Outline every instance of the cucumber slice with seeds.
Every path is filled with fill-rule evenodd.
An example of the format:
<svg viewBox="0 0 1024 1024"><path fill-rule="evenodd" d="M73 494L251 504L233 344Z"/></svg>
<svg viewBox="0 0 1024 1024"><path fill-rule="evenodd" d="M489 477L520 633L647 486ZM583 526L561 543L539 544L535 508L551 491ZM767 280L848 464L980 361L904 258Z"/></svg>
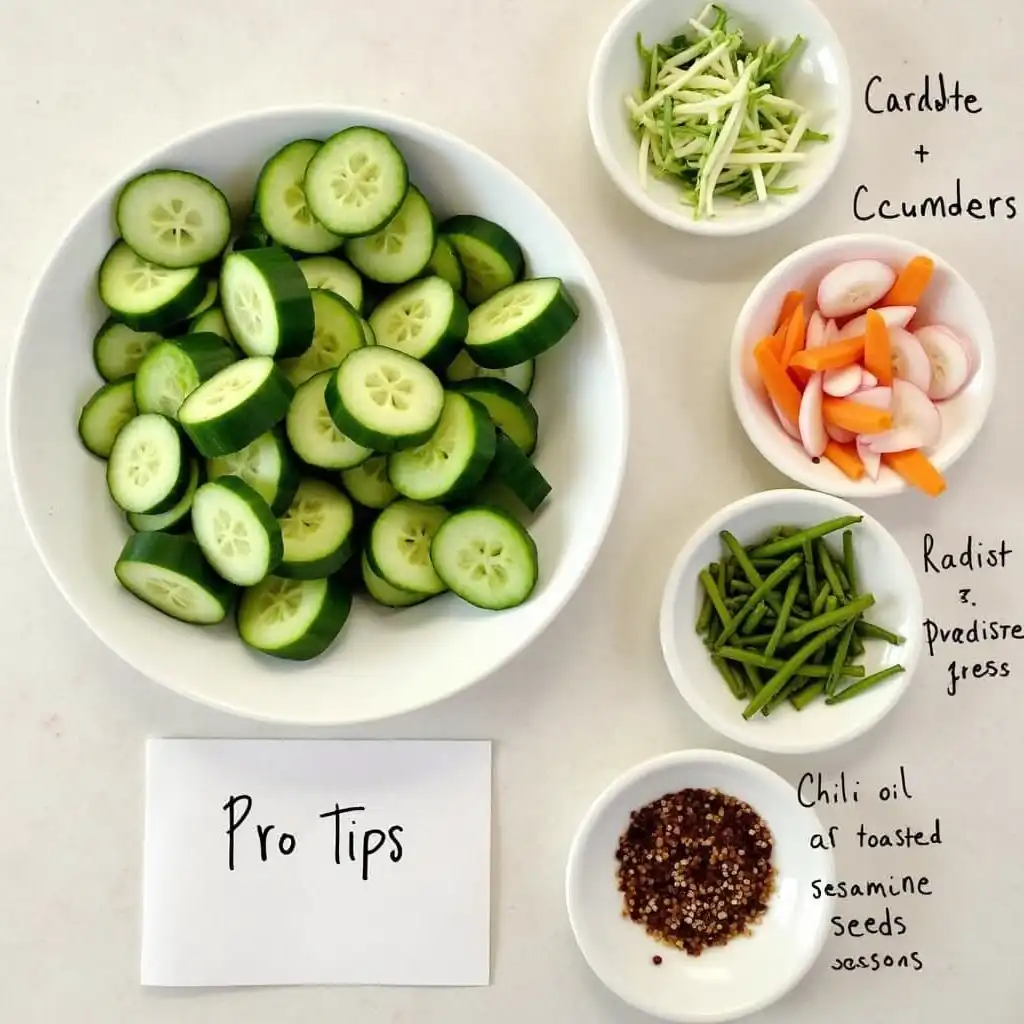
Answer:
<svg viewBox="0 0 1024 1024"><path fill-rule="evenodd" d="M250 355L271 355L279 358L302 355L311 345L314 329L314 309L308 286L295 261L278 246L231 253L225 258L220 279L221 301L231 333L242 350Z"/></svg>
<svg viewBox="0 0 1024 1024"><path fill-rule="evenodd" d="M318 373L338 366L350 352L366 344L363 322L350 304L333 292L321 288L310 291L314 310L314 332L312 344L303 354L295 359L280 361L281 368L290 382L297 387Z"/></svg>
<svg viewBox="0 0 1024 1024"><path fill-rule="evenodd" d="M379 514L372 527L366 553L373 572L396 588L425 596L441 593L446 587L434 569L430 555L431 542L449 513L442 507L400 499L391 504Z"/></svg>
<svg viewBox="0 0 1024 1024"><path fill-rule="evenodd" d="M206 291L204 295L198 304L191 312L188 317L189 320L194 320L215 305L219 295L219 286L217 280L211 280L207 282Z"/></svg>
<svg viewBox="0 0 1024 1024"><path fill-rule="evenodd" d="M190 332L195 333L204 333L215 334L234 345L234 340L223 311L219 306L214 306L202 313L190 322Z"/></svg>
<svg viewBox="0 0 1024 1024"><path fill-rule="evenodd" d="M495 427L483 406L460 394L447 393L439 424L431 438L423 445L393 454L389 457L388 474L392 484L401 495L417 501L441 501L469 492L482 480L495 454L496 437Z"/></svg>
<svg viewBox="0 0 1024 1024"><path fill-rule="evenodd" d="M139 366L134 382L134 399L139 411L145 413L160 413L171 418L177 418L178 411L185 398L203 382L236 360L236 352L221 338L211 332L186 335L173 341L166 341L154 347Z"/></svg>
<svg viewBox="0 0 1024 1024"><path fill-rule="evenodd" d="M337 572L352 554L353 544L354 510L351 501L341 490L324 481L306 477L301 482L291 505L280 519L284 545L284 557L276 571L279 576L297 579L314 579L329 576Z"/></svg>
<svg viewBox="0 0 1024 1024"><path fill-rule="evenodd" d="M482 377L470 381L451 385L451 390L475 399L486 408L496 426L528 455L532 454L537 445L539 421L536 409L524 394L506 381L493 378Z"/></svg>
<svg viewBox="0 0 1024 1024"><path fill-rule="evenodd" d="M187 488L191 462L184 453L181 435L174 422L158 414L142 414L132 419L117 433L107 463L107 486L113 500L125 512L158 513L167 511L174 507Z"/></svg>
<svg viewBox="0 0 1024 1024"><path fill-rule="evenodd" d="M229 610L235 590L233 586L218 576L205 560L195 540L178 535L156 532L134 533L128 539L114 567L115 574L120 583L136 597L167 615L190 624L211 625L222 621Z"/></svg>
<svg viewBox="0 0 1024 1024"><path fill-rule="evenodd" d="M494 369L509 367L537 357L554 346L567 334L578 318L578 307L560 280L556 278L536 278L514 284L502 290L472 311L465 343L467 350L475 362L482 366Z"/></svg>
<svg viewBox="0 0 1024 1024"><path fill-rule="evenodd" d="M188 531L191 526L190 514L194 495L202 480L202 473L199 460L194 458L190 462L189 476L186 491L173 508L166 512L153 514L137 513L126 513L126 519L131 529L137 532L168 532L175 533Z"/></svg>
<svg viewBox="0 0 1024 1024"><path fill-rule="evenodd" d="M453 593L474 606L490 610L502 610L521 605L531 596L538 579L537 547L527 531L515 518L501 510L485 506L477 506L454 513L439 528L431 545L431 558L438 576Z"/></svg>
<svg viewBox="0 0 1024 1024"><path fill-rule="evenodd" d="M490 476L505 487L531 512L535 512L541 505L551 492L551 486L543 475L517 445L500 431L497 438L495 454L491 465Z"/></svg>
<svg viewBox="0 0 1024 1024"><path fill-rule="evenodd" d="M361 556L360 565L362 580L369 596L378 604L391 608L397 608L410 607L424 602L429 599L429 595L405 591L393 586L375 573L364 550Z"/></svg>
<svg viewBox="0 0 1024 1024"><path fill-rule="evenodd" d="M97 390L82 409L78 423L79 436L87 450L101 458L108 459L119 431L135 416L137 411L134 398L134 383L131 376L105 384Z"/></svg>
<svg viewBox="0 0 1024 1024"><path fill-rule="evenodd" d="M208 460L206 464L207 475L212 481L224 476L237 476L251 486L268 504L275 516L281 515L290 507L299 485L300 477L298 465L279 430L275 429L263 434L237 452Z"/></svg>
<svg viewBox="0 0 1024 1024"><path fill-rule="evenodd" d="M118 240L108 251L99 269L98 284L100 298L118 320L140 332L163 331L184 320L205 295L207 285L198 268L168 269L149 262L137 255L123 240Z"/></svg>
<svg viewBox="0 0 1024 1024"><path fill-rule="evenodd" d="M472 215L456 215L441 225L439 230L453 245L466 277L465 296L471 306L479 305L497 292L519 280L524 275L525 261L521 247L512 235L499 225L484 218Z"/></svg>
<svg viewBox="0 0 1024 1024"><path fill-rule="evenodd" d="M236 622L239 635L246 645L267 655L288 660L305 661L322 655L336 639L347 621L351 606L351 591L336 578L298 580L270 576L244 592L239 603Z"/></svg>
<svg viewBox="0 0 1024 1024"><path fill-rule="evenodd" d="M188 171L174 170L153 170L134 178L123 187L116 202L116 220L121 237L143 259L167 268L197 267L217 257L228 244L231 231L230 208L224 194L208 180Z"/></svg>
<svg viewBox="0 0 1024 1024"><path fill-rule="evenodd" d="M328 409L339 430L358 443L379 452L390 452L417 446L429 439L439 421L444 401L444 391L436 375L420 362L400 352L379 345L355 349L338 367L328 385L325 394Z"/></svg>
<svg viewBox="0 0 1024 1024"><path fill-rule="evenodd" d="M345 246L345 255L359 272L373 281L384 284L400 284L411 280L421 274L429 263L434 250L436 233L434 217L426 200L416 187L410 185L402 205L397 212L386 224L373 234L349 240Z"/></svg>
<svg viewBox="0 0 1024 1024"><path fill-rule="evenodd" d="M344 261L334 256L318 256L299 260L298 265L305 278L310 289L323 289L334 293L346 301L359 313L363 307L363 282L357 271Z"/></svg>
<svg viewBox="0 0 1024 1024"><path fill-rule="evenodd" d="M360 505L368 509L383 509L398 497L398 493L390 482L388 475L388 458L384 456L374 456L356 466L341 473L341 481L348 494Z"/></svg>
<svg viewBox="0 0 1024 1024"><path fill-rule="evenodd" d="M164 339L160 334L152 331L139 332L111 317L106 320L95 336L93 344L93 360L97 371L104 380L113 381L134 374L150 349Z"/></svg>
<svg viewBox="0 0 1024 1024"><path fill-rule="evenodd" d="M286 434L293 450L307 464L321 468L343 470L359 465L372 455L371 449L359 445L340 432L328 412L324 397L325 390L333 372L328 370L315 375L297 389L286 417Z"/></svg>
<svg viewBox="0 0 1024 1024"><path fill-rule="evenodd" d="M447 381L455 383L474 380L483 377L491 377L505 381L515 387L525 395L529 395L534 383L535 373L535 361L531 359L511 367L496 369L482 367L475 363L467 351L463 348L444 372Z"/></svg>
<svg viewBox="0 0 1024 1024"><path fill-rule="evenodd" d="M202 384L185 399L178 411L178 419L200 454L208 459L237 452L279 423L286 415L294 390L271 358L264 356L243 359L227 367Z"/></svg>
<svg viewBox="0 0 1024 1024"><path fill-rule="evenodd" d="M280 245L298 252L316 254L329 252L341 246L342 239L330 231L315 218L307 203L304 186L305 172L310 161L322 143L302 138L288 144L271 156L261 171L256 187L256 212L267 233Z"/></svg>
<svg viewBox="0 0 1024 1024"><path fill-rule="evenodd" d="M331 231L341 236L358 236L371 234L386 224L400 208L408 189L408 171L403 155L386 134L370 127L354 126L337 133L325 142L310 160L304 181L307 202L315 217Z"/></svg>
<svg viewBox="0 0 1024 1024"><path fill-rule="evenodd" d="M436 240L434 251L427 268L428 272L444 279L460 294L464 291L466 282L464 270L453 245L450 240L443 235L439 235Z"/></svg>
<svg viewBox="0 0 1024 1024"><path fill-rule="evenodd" d="M192 529L197 542L211 566L221 577L239 586L252 586L274 571L283 556L282 530L265 499L239 477L227 476L205 483L196 491L191 510Z"/></svg>
<svg viewBox="0 0 1024 1024"><path fill-rule="evenodd" d="M421 361L435 370L441 370L448 366L460 348L468 327L468 309L464 301L448 282L436 275L403 286L386 298L374 309L369 321L378 345L395 349Z"/></svg>

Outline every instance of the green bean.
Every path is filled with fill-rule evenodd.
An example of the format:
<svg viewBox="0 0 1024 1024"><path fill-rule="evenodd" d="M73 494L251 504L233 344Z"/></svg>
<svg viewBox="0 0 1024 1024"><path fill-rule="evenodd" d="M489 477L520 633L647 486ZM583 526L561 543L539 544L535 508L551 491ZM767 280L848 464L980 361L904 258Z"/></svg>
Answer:
<svg viewBox="0 0 1024 1024"><path fill-rule="evenodd" d="M839 579L832 559L827 546L823 541L819 541L816 546L823 574L828 581L832 594L839 600L843 600L845 595L843 586Z"/></svg>
<svg viewBox="0 0 1024 1024"><path fill-rule="evenodd" d="M721 632L722 626L719 616L713 615L704 639L705 645L712 648Z"/></svg>
<svg viewBox="0 0 1024 1024"><path fill-rule="evenodd" d="M748 616L741 628L741 633L745 635L753 634L763 621L769 610L768 605L762 600Z"/></svg>
<svg viewBox="0 0 1024 1024"><path fill-rule="evenodd" d="M842 537L843 551L843 561L848 584L848 591L851 597L856 596L857 590L857 578L856 565L853 542L853 535L851 530L845 530Z"/></svg>
<svg viewBox="0 0 1024 1024"><path fill-rule="evenodd" d="M750 697L754 697L764 683L757 667L746 663L740 663L740 666L747 679L747 690Z"/></svg>
<svg viewBox="0 0 1024 1024"><path fill-rule="evenodd" d="M731 588L734 580L736 563L734 559L730 557L724 557L722 564L723 569L722 582L722 594L727 593Z"/></svg>
<svg viewBox="0 0 1024 1024"><path fill-rule="evenodd" d="M856 619L843 627L832 663L831 670L825 685L825 692L829 697L834 694L840 678L841 670L846 661L851 638L856 624Z"/></svg>
<svg viewBox="0 0 1024 1024"><path fill-rule="evenodd" d="M860 636L881 639L894 646L898 646L905 643L905 638L901 635L889 631L873 623L868 622L864 620L859 620L856 624L856 631Z"/></svg>
<svg viewBox="0 0 1024 1024"><path fill-rule="evenodd" d="M745 648L752 648L756 650L760 650L764 648L771 636L769 632L762 632L745 636L741 633L738 637L734 635L730 642L733 646Z"/></svg>
<svg viewBox="0 0 1024 1024"><path fill-rule="evenodd" d="M745 595L737 595L725 597L724 602L726 606L730 611L734 611L743 606L747 598Z"/></svg>
<svg viewBox="0 0 1024 1024"><path fill-rule="evenodd" d="M865 653L865 647L859 631L856 628L851 638L849 651L852 656L858 657Z"/></svg>
<svg viewBox="0 0 1024 1024"><path fill-rule="evenodd" d="M718 564L717 571L715 577L719 592L723 597L727 595L727 590L730 577L728 570L729 559L725 556Z"/></svg>
<svg viewBox="0 0 1024 1024"><path fill-rule="evenodd" d="M731 622L732 617L727 608L718 587L707 569L702 569L699 574L699 578L724 628Z"/></svg>
<svg viewBox="0 0 1024 1024"><path fill-rule="evenodd" d="M763 651L768 658L774 655L783 637L797 593L801 585L799 574L794 574L790 579L784 596L782 606L774 628Z"/></svg>
<svg viewBox="0 0 1024 1024"><path fill-rule="evenodd" d="M775 672L782 668L786 663L786 659L776 658L769 658L758 652L732 646L726 646L714 651L715 656L731 661L749 664L755 667ZM805 676L809 678L826 679L830 671L830 667L805 664L795 674ZM854 678L863 677L865 669L862 665L849 664L844 666L842 674Z"/></svg>
<svg viewBox="0 0 1024 1024"><path fill-rule="evenodd" d="M761 713L764 717L768 717L773 713L792 696L796 694L807 682L807 680L794 675L778 693L766 704L761 709Z"/></svg>
<svg viewBox="0 0 1024 1024"><path fill-rule="evenodd" d="M710 624L712 615L714 608L709 594L705 591L696 625L696 631L698 635L702 635L706 633Z"/></svg>
<svg viewBox="0 0 1024 1024"><path fill-rule="evenodd" d="M739 629L746 617L750 614L760 601L768 599L767 595L773 592L780 582L795 571L801 563L802 559L800 555L794 554L764 580L747 599L743 606L732 618L731 622L724 624L723 631L717 642L719 646Z"/></svg>
<svg viewBox="0 0 1024 1024"><path fill-rule="evenodd" d="M755 590L763 584L764 580L758 571L752 564L745 551L734 536L729 531L720 531L720 539L750 583L754 586ZM764 596L771 607L778 613L781 608L781 602L777 595L773 593Z"/></svg>
<svg viewBox="0 0 1024 1024"><path fill-rule="evenodd" d="M722 677L725 681L733 695L737 699L742 700L746 698L746 687L744 683L736 674L734 669L725 660L713 655L712 660Z"/></svg>
<svg viewBox="0 0 1024 1024"><path fill-rule="evenodd" d="M863 516L858 515L848 515L829 520L799 531L786 538L756 548L748 554L750 558L765 558L786 554L801 548L805 540L815 540L862 521Z"/></svg>
<svg viewBox="0 0 1024 1024"><path fill-rule="evenodd" d="M808 599L809 602L813 602L814 598L818 591L812 545L810 541L803 541L802 548L804 557Z"/></svg>
<svg viewBox="0 0 1024 1024"><path fill-rule="evenodd" d="M904 672L903 666L896 664L864 678L854 683L835 694L826 697L826 704L833 705L855 697L869 690L892 677Z"/></svg>
<svg viewBox="0 0 1024 1024"><path fill-rule="evenodd" d="M842 586L843 592L848 595L850 594L850 583L844 568L841 558L837 558L831 551L829 552L833 562L834 570Z"/></svg>
<svg viewBox="0 0 1024 1024"><path fill-rule="evenodd" d="M757 570L771 570L778 567L781 563L781 559L754 559L750 562Z"/></svg>
<svg viewBox="0 0 1024 1024"><path fill-rule="evenodd" d="M811 608L811 613L812 617L816 617L822 613L828 598L832 592L829 583L824 582L814 599Z"/></svg>
<svg viewBox="0 0 1024 1024"><path fill-rule="evenodd" d="M830 612L825 612L787 632L783 638L783 644L794 644L813 634L834 626L842 626L852 619L856 619L869 607L874 604L875 600L872 594L866 594L845 605L841 606Z"/></svg>
<svg viewBox="0 0 1024 1024"><path fill-rule="evenodd" d="M825 684L819 682L815 682L805 686L789 698L792 705L799 712L812 703L825 692Z"/></svg>

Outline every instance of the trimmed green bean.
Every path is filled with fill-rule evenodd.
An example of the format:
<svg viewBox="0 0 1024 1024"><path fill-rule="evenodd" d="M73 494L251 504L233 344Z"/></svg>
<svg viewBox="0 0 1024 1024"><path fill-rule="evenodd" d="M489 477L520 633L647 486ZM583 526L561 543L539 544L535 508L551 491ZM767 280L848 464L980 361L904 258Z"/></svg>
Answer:
<svg viewBox="0 0 1024 1024"><path fill-rule="evenodd" d="M759 652L733 646L724 646L714 652L715 656L731 661L749 664L755 667L775 672L785 666L787 660L779 658L769 658ZM804 664L796 674L811 678L826 679L831 669L827 666L819 666ZM864 677L864 669L862 665L849 664L844 666L842 674L854 678Z"/></svg>
<svg viewBox="0 0 1024 1024"><path fill-rule="evenodd" d="M815 682L807 685L789 698L792 705L797 711L801 711L820 697L825 691L825 684L819 682Z"/></svg>
<svg viewBox="0 0 1024 1024"><path fill-rule="evenodd" d="M794 574L790 579L783 600L782 607L780 611L774 628L765 647L764 654L769 657L773 656L778 648L786 629L797 593L801 585L799 574Z"/></svg>
<svg viewBox="0 0 1024 1024"><path fill-rule="evenodd" d="M781 559L752 559L751 564L758 570L771 570L778 567L781 563Z"/></svg>
<svg viewBox="0 0 1024 1024"><path fill-rule="evenodd" d="M726 606L721 593L710 573L707 569L702 569L699 574L699 579L705 590L724 628L731 622L732 618Z"/></svg>
<svg viewBox="0 0 1024 1024"><path fill-rule="evenodd" d="M843 553L843 561L848 584L848 591L851 597L856 596L858 587L855 556L853 542L853 535L851 530L845 530L842 537Z"/></svg>
<svg viewBox="0 0 1024 1024"><path fill-rule="evenodd" d="M746 687L744 683L735 672L732 666L728 664L725 660L713 655L712 660L724 680L732 693L739 700L746 699Z"/></svg>
<svg viewBox="0 0 1024 1024"><path fill-rule="evenodd" d="M724 546L731 554L733 559L755 589L759 588L763 584L764 579L750 561L746 552L733 535L727 531L721 531L719 536ZM765 597L771 607L778 613L781 608L781 600L773 592Z"/></svg>
<svg viewBox="0 0 1024 1024"><path fill-rule="evenodd" d="M847 604L841 606L830 612L825 612L787 632L783 638L783 643L788 645L797 643L809 636L822 630L826 630L834 626L838 627L860 616L866 609L874 604L875 600L872 594L866 594Z"/></svg>
<svg viewBox="0 0 1024 1024"><path fill-rule="evenodd" d="M826 698L826 704L833 705L853 698L871 689L889 679L904 672L903 666L896 664L864 678L838 692Z"/></svg>
<svg viewBox="0 0 1024 1024"><path fill-rule="evenodd" d="M856 624L856 631L860 636L881 639L894 646L898 646L905 643L905 638L901 635L889 631L873 623L863 620L859 620Z"/></svg>
<svg viewBox="0 0 1024 1024"><path fill-rule="evenodd" d="M752 584L745 580L739 580L735 579L730 582L729 588L732 593L739 594L747 594L752 593L755 588Z"/></svg>
<svg viewBox="0 0 1024 1024"><path fill-rule="evenodd" d="M747 690L750 697L754 696L759 690L763 684L763 680L757 667L753 666L748 663L740 663L741 669L746 677L747 683Z"/></svg>
<svg viewBox="0 0 1024 1024"><path fill-rule="evenodd" d="M825 581L815 597L811 607L811 613L812 617L816 617L824 611L825 605L831 593L831 586Z"/></svg>
<svg viewBox="0 0 1024 1024"><path fill-rule="evenodd" d="M844 588L838 577L835 566L827 546L823 541L819 541L816 546L819 559L824 577L827 579L832 594L838 600L843 600L845 596Z"/></svg>
<svg viewBox="0 0 1024 1024"><path fill-rule="evenodd" d="M843 627L832 663L831 670L825 685L825 693L829 696L833 695L838 685L842 670L847 658L851 638L857 621L852 621Z"/></svg>
<svg viewBox="0 0 1024 1024"><path fill-rule="evenodd" d="M815 596L818 592L812 544L809 540L802 543L802 550L804 557L807 588L808 602L813 603Z"/></svg>
<svg viewBox="0 0 1024 1024"><path fill-rule="evenodd" d="M709 595L705 592L700 611L696 624L696 632L700 635L704 635L707 631L709 627L714 609Z"/></svg>
<svg viewBox="0 0 1024 1024"><path fill-rule="evenodd" d="M765 684L743 711L743 717L748 720L758 712L778 694L815 651L826 644L838 631L838 626L823 629L813 636L786 661Z"/></svg>
<svg viewBox="0 0 1024 1024"><path fill-rule="evenodd" d="M762 600L749 615L741 628L742 635L749 635L753 634L763 621L769 610L768 605Z"/></svg>
<svg viewBox="0 0 1024 1024"><path fill-rule="evenodd" d="M859 631L856 628L851 638L849 651L851 656L857 657L864 654L865 647Z"/></svg>
<svg viewBox="0 0 1024 1024"><path fill-rule="evenodd" d="M748 554L750 558L767 558L778 555L788 554L801 548L805 540L815 540L837 531L861 522L864 516L848 515L829 520L799 531L786 538L756 548Z"/></svg>
<svg viewBox="0 0 1024 1024"><path fill-rule="evenodd" d="M717 642L719 646L740 628L746 618L762 600L768 601L767 595L773 592L780 582L795 571L801 563L802 556L794 554L766 578L762 582L746 600L742 608L738 610L729 623L725 623L722 633Z"/></svg>

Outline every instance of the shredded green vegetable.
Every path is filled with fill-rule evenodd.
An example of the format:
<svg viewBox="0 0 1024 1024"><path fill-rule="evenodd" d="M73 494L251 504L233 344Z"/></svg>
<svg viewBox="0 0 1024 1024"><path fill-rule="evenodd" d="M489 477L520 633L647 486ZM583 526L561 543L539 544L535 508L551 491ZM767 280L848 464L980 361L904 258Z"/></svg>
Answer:
<svg viewBox="0 0 1024 1024"><path fill-rule="evenodd" d="M657 177L678 180L683 202L693 207L695 219L714 217L714 200L725 196L735 203L765 202L773 195L797 192L797 187L784 185L785 170L806 160L803 144L828 141L829 135L810 129L811 112L780 93L780 74L805 43L799 35L784 49L773 39L751 50L740 31L729 27L729 16L724 7L711 3L698 18L690 19L688 30L648 50L638 34L636 44L643 71L642 85L625 101L639 142L638 170L642 185L646 188L650 170Z"/></svg>

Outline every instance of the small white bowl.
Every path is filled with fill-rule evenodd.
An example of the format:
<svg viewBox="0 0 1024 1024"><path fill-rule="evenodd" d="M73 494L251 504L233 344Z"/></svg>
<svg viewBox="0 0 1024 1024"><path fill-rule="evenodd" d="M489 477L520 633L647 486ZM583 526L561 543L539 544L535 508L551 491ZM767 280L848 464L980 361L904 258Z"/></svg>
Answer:
<svg viewBox="0 0 1024 1024"><path fill-rule="evenodd" d="M942 322L972 341L976 355L973 378L958 395L939 404L944 425L939 441L927 454L940 471L945 471L970 447L981 429L992 403L996 373L993 331L980 297L962 275L944 259L915 243L884 235L852 234L819 240L794 252L765 275L747 298L735 325L730 352L730 385L733 404L745 432L764 458L792 480L815 489L855 499L887 496L907 490L907 483L884 465L876 482L866 476L854 482L825 458L815 465L799 442L790 437L779 424L754 363L753 350L760 339L771 333L784 296L789 290L803 290L809 306L824 275L836 265L851 259L874 258L898 268L916 255L926 255L935 261L935 272L911 326Z"/></svg>
<svg viewBox="0 0 1024 1024"><path fill-rule="evenodd" d="M909 684L919 660L922 646L923 600L913 567L895 539L878 521L847 501L814 491L781 489L762 492L729 504L709 518L688 541L676 559L665 586L660 617L661 644L666 665L680 693L699 717L718 733L748 747L776 754L805 754L835 748L869 731L894 708ZM741 714L744 705L729 692L695 627L703 596L697 573L721 555L720 531L728 530L745 546L779 524L804 527L845 515L863 515L863 521L853 527L859 591L872 593L877 601L866 614L866 619L906 639L900 647L867 638L862 658L866 676L898 663L906 670L872 690L841 704L828 706L820 699L797 713L787 702L767 717L757 713L749 722ZM833 546L841 535L833 534Z"/></svg>
<svg viewBox="0 0 1024 1024"><path fill-rule="evenodd" d="M594 803L579 827L568 857L566 895L569 919L582 954L597 977L619 998L641 1011L668 1021L709 1023L734 1020L760 1010L777 1001L798 984L816 960L825 940L833 903L832 897L814 898L811 882L819 879L824 887L835 877L832 851L810 849L811 836L824 831L814 811L800 806L794 787L769 769L740 755L707 750L689 750L663 755L636 766L617 779ZM749 934L693 957L651 939L642 927L623 916L623 900L616 883L617 840L629 825L630 812L662 796L687 788L715 788L748 803L772 830L776 886L765 915ZM655 955L662 957L660 966L652 963Z"/></svg>
<svg viewBox="0 0 1024 1024"><path fill-rule="evenodd" d="M738 236L766 229L797 213L817 195L836 168L846 146L852 114L851 80L846 55L831 24L810 0L735 0L726 5L733 23L742 30L746 39L756 43L775 37L787 43L800 33L806 41L803 51L785 70L785 95L818 114L811 127L830 134L830 142L807 146L807 159L787 175L786 184L799 186L795 194L770 197L769 202L739 205L724 199L715 201L715 218L694 220L692 208L682 203L674 183L651 178L645 191L638 174L638 142L632 131L625 100L641 83L641 67L635 46L638 32L647 46L667 40L687 27L687 20L702 13L703 0L693 0L691 5L673 0L633 0L612 23L599 46L591 71L588 94L588 116L594 144L605 169L621 192L649 216L675 229L699 235Z"/></svg>

